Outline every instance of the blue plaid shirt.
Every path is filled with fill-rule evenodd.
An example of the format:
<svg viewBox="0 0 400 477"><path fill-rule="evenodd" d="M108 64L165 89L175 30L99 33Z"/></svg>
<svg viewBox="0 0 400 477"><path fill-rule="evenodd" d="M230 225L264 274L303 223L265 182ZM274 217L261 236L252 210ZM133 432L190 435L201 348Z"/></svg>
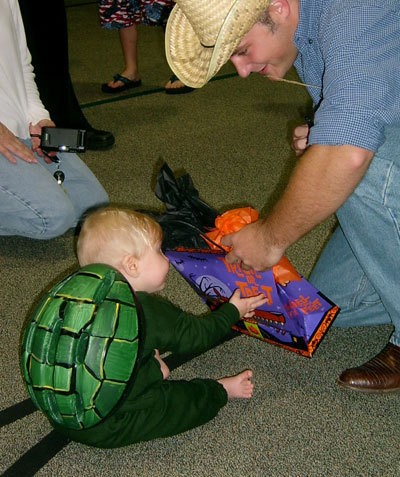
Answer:
<svg viewBox="0 0 400 477"><path fill-rule="evenodd" d="M295 38L299 53L294 65L301 79L306 83L315 107L314 125L310 131L309 144L341 145L346 144L358 146L375 152L385 140L384 129L388 126L400 126L400 0L300 0L300 16Z"/></svg>

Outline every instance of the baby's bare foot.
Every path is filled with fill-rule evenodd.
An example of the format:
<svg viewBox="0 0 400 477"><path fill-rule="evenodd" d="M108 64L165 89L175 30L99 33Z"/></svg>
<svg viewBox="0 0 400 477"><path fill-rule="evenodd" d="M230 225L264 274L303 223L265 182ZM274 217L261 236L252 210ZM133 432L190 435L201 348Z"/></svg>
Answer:
<svg viewBox="0 0 400 477"><path fill-rule="evenodd" d="M254 390L254 385L251 380L253 374L251 370L246 370L236 375L225 377L218 380L219 383L223 385L228 395L228 399L238 398L247 399L251 398Z"/></svg>

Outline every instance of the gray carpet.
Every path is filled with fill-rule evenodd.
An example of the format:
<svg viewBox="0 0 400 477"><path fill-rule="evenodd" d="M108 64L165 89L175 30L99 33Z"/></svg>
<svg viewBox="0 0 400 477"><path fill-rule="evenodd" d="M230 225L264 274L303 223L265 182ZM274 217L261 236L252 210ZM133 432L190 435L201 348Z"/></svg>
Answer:
<svg viewBox="0 0 400 477"><path fill-rule="evenodd" d="M254 370L256 390L252 400L230 402L211 423L178 436L114 450L98 450L71 443L59 442L42 414L36 411L25 416L20 404L26 402L27 396L18 370L18 345L21 326L43 291L77 266L74 250L75 238L72 232L54 240L43 242L13 237L0 237L0 286L2 297L0 306L2 359L0 370L1 437L0 450L0 469L5 475L74 476L162 476L259 477L375 476L395 477L400 475L399 442L400 432L399 395L364 395L341 391L334 382L343 368L359 364L378 352L387 342L391 327L343 330L330 329L313 357L309 359L246 336L240 336L182 365L172 372L172 378L218 377L250 367ZM242 80L234 75L232 67L226 66L216 80L204 88L187 95L172 97L165 95L162 88L170 73L163 54L163 32L157 28L140 29L140 62L143 86L134 92L111 98L102 94L99 85L121 69L121 56L116 33L99 30L96 4L81 5L67 1L70 33L71 72L77 93L87 116L95 127L114 131L116 146L109 152L87 152L82 156L106 187L113 203L142 208L162 208L153 191L154 177L162 159L175 171L189 172L203 199L221 211L240 205L250 205L267 213L295 163L288 141L293 124L300 123L309 106L306 91L301 87L268 81L257 76ZM302 274L308 275L334 224L332 217L290 249L287 255ZM178 274L172 269L170 280L163 294L186 309L202 313L207 309Z"/></svg>

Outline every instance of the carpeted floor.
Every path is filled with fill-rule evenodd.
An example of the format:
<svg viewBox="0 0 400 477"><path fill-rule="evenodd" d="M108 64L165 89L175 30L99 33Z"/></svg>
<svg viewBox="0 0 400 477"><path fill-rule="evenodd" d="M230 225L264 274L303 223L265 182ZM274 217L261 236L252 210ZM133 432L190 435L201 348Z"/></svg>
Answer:
<svg viewBox="0 0 400 477"><path fill-rule="evenodd" d="M400 473L399 442L400 432L399 395L365 395L341 391L334 381L343 368L359 364L379 351L387 341L391 327L343 330L331 328L313 357L309 359L246 336L237 337L173 370L171 378L218 377L250 367L254 370L256 390L251 401L231 401L211 423L178 436L114 450L98 450L67 442L56 436L42 414L32 409L20 376L18 362L18 344L22 325L43 291L77 266L74 250L75 238L73 232L54 240L43 242L14 237L0 237L1 340L0 395L0 469L5 475L74 476L263 477L311 477L328 476L351 477L397 477ZM175 171L189 172L202 198L221 212L238 205L251 205L265 213L275 200L295 162L288 142L293 125L301 122L309 107L307 93L302 87L268 81L258 76L240 80L228 64L206 88L177 97L164 95L163 86L170 74L163 52L163 32L157 28L141 28L140 33L140 63L143 86L131 93L110 97L100 93L100 85L121 69L122 58L116 34L99 29L96 2L83 4L69 1L70 59L73 81L86 115L95 127L114 131L116 146L109 152L87 152L82 156L108 190L112 202L138 208L163 208L154 194L154 177L162 160ZM299 271L307 277L334 224L333 217L288 250L288 256ZM197 296L175 271L171 270L170 282L163 294L184 308L203 313L206 309Z"/></svg>

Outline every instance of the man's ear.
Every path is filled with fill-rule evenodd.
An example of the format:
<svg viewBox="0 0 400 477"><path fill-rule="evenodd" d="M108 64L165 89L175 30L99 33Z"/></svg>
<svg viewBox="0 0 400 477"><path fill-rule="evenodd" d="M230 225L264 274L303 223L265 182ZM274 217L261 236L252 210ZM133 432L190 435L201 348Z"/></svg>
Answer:
<svg viewBox="0 0 400 477"><path fill-rule="evenodd" d="M133 255L127 255L123 258L122 262L122 266L123 274L130 277L135 278L139 275L139 260Z"/></svg>
<svg viewBox="0 0 400 477"><path fill-rule="evenodd" d="M273 0L268 8L272 19L274 20L274 16L276 15L282 17L280 18L285 18L289 16L290 14L291 8L291 4L289 0Z"/></svg>

